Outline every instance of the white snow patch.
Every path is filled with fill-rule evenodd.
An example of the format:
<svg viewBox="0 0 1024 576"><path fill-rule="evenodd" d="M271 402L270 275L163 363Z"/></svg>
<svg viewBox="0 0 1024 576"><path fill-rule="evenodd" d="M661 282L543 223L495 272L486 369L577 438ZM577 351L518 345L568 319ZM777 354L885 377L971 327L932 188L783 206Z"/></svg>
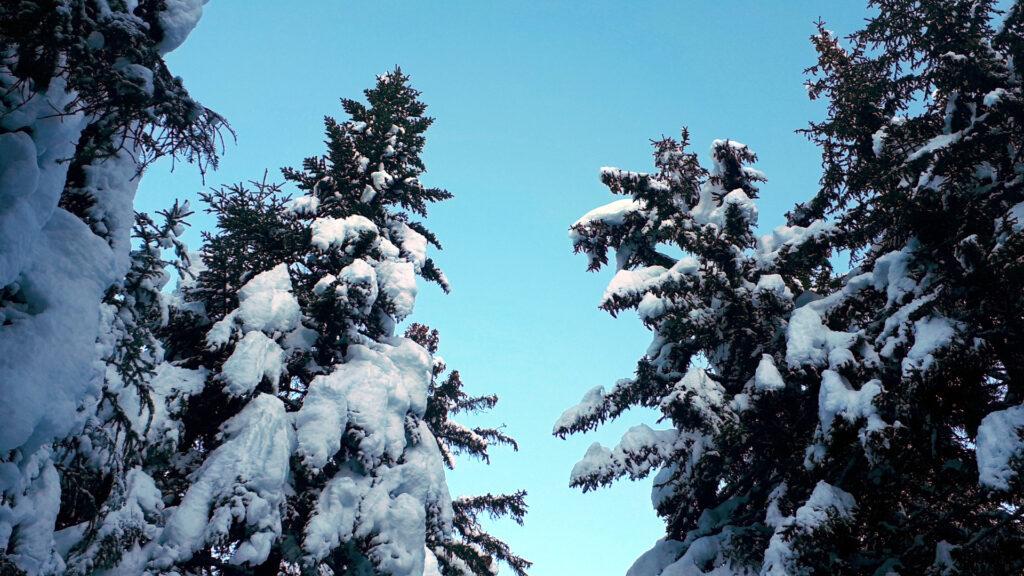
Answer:
<svg viewBox="0 0 1024 576"><path fill-rule="evenodd" d="M979 480L982 485L997 490L1008 490L1012 480L1017 472L1010 467L1012 460L1024 458L1024 405L989 413L982 421L978 430L976 442L976 455L979 472Z"/></svg>

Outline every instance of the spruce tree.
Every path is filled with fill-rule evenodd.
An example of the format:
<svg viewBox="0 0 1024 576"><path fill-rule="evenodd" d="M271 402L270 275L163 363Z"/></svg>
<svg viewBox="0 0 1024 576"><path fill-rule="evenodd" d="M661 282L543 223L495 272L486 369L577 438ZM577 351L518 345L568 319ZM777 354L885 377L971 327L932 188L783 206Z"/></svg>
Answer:
<svg viewBox="0 0 1024 576"><path fill-rule="evenodd" d="M199 389L203 373L179 368L163 362L164 351L158 335L168 322L168 297L162 290L170 278L167 269L175 269L181 278L188 278L189 257L180 237L191 214L188 204L175 203L170 209L158 213L163 219L159 225L147 214L137 213L133 236L139 245L131 252L131 266L123 282L109 291L101 310L109 330L99 340L104 349L105 378L99 399L90 411L83 433L63 442L57 451L57 465L61 481L61 510L56 522L68 547L66 561L68 574L92 574L137 560L125 558L153 539L159 529L163 503L147 471L158 467L176 451L180 427L175 418L185 398ZM170 258L165 257L166 250L173 250Z"/></svg>
<svg viewBox="0 0 1024 576"><path fill-rule="evenodd" d="M111 404L103 397L110 342L126 326L119 314L107 314L110 293L120 290L132 264L133 197L142 171L154 158L169 155L206 166L216 165L220 130L227 128L222 118L194 101L162 58L182 43L201 16L203 0L116 2L93 0L20 0L0 4L0 216L0 422L0 464L6 472L0 476L0 570L32 574L60 573L66 566L55 548L54 527L64 528L64 522L81 520L83 488L62 502L61 485L55 458L85 461L93 454L66 455L68 446L88 446L82 427L106 420ZM137 359L125 356L125 370Z"/></svg>
<svg viewBox="0 0 1024 576"><path fill-rule="evenodd" d="M590 255L591 269L603 266L612 247L619 270L601 302L612 313L634 308L656 335L633 378L621 381L609 392L596 388L557 422L558 435L590 429L635 405L657 408L672 426L664 431L636 426L613 451L595 444L573 471L573 483L589 490L621 476L640 477L655 472L653 501L667 525L666 537L637 561L629 574L1019 574L1024 568L1021 473L1024 456L1024 411L1020 388L1022 196L1021 76L1014 66L1024 47L1024 9L1019 1L1001 15L993 2L871 2L879 14L844 41L821 26L812 38L820 59L810 70L809 94L829 101L828 117L805 130L824 152L821 191L789 213L787 223L754 243L749 235L753 211L746 202L759 175L741 166L752 157L736 145L714 145L715 168L706 176L679 145L657 143L655 175L605 170L602 177L612 191L632 196L587 214L571 229L575 248ZM851 270L837 274L830 263L845 254L851 257ZM687 253L679 261L664 254L666 244Z"/></svg>
<svg viewBox="0 0 1024 576"><path fill-rule="evenodd" d="M181 415L182 435L177 455L151 474L167 502L164 527L146 550L150 570L196 574L418 574L433 566L445 574L490 574L502 560L521 573L528 564L479 528L479 513L508 514L520 522L525 509L522 493L452 501L445 483L445 467L459 451L486 458L488 444L512 442L500 430L462 428L449 418L460 411L489 408L497 399L467 397L456 372L439 381L445 369L435 354L438 334L415 324L401 337L396 328L414 309L418 275L447 289L447 280L425 252L437 239L414 216L425 216L429 203L450 198L450 193L421 185L423 134L432 122L404 74L398 70L379 76L376 86L365 93L368 104L343 99L348 121L325 120L328 153L305 159L302 169L284 169L285 178L302 192L294 199L286 198L279 185L261 181L224 187L203 196L217 220L217 231L205 235L197 281L184 287L163 339L169 360L179 367L207 373L203 390L189 398Z"/></svg>

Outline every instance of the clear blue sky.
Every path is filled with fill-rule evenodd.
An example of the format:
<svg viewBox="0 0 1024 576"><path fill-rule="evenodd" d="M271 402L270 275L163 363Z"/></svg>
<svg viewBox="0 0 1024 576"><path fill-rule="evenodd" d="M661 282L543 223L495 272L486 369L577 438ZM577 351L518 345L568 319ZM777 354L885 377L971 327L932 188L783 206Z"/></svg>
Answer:
<svg viewBox="0 0 1024 576"><path fill-rule="evenodd" d="M579 215L613 198L598 180L598 167L609 165L635 170L651 170L649 139L674 134L686 123L704 157L713 138L733 138L757 150L768 179L759 202L762 230L777 226L790 205L814 192L820 165L816 149L793 131L821 114L821 106L806 100L801 71L814 61L808 38L819 15L839 34L853 31L867 12L859 1L751 1L379 1L306 0L298 2L214 0L190 39L167 59L173 72L183 77L192 94L228 118L238 133L237 144L229 144L219 171L207 175L206 186L253 179L323 151L322 116L342 114L337 99L358 96L382 72L398 64L411 76L437 122L428 134L426 184L450 189L456 198L434 209L428 221L446 248L435 256L453 282L453 292L446 296L432 286L422 288L414 318L442 330L441 354L462 373L471 393L498 392L502 402L479 422L505 423L522 444L520 453L496 449L490 467L464 460L448 478L453 494L528 490L530 510L525 529L500 521L493 530L534 563L533 576L621 575L662 533L649 501L650 479L585 494L567 488L569 471L593 440L613 445L625 429L652 416L632 413L597 433L562 441L549 435L554 420L589 388L630 376L650 337L634 317L611 318L595 308L611 273L587 274L583 256L573 256L565 230ZM193 166L159 163L142 180L137 209L154 211L176 198L193 199L204 186ZM211 225L206 215L194 219L195 230ZM198 233L191 231L189 244L198 248Z"/></svg>

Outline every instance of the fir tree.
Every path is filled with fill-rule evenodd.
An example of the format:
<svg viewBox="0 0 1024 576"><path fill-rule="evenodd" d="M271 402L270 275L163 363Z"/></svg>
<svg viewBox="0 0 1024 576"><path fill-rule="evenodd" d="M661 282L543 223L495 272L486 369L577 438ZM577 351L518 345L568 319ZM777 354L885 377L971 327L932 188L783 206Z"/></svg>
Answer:
<svg viewBox="0 0 1024 576"><path fill-rule="evenodd" d="M328 154L306 159L302 170L286 169L284 174L303 194L288 200L277 185L263 181L224 187L203 196L217 220L217 232L206 235L196 282L184 288L164 339L169 358L179 366L208 373L203 391L189 398L181 417L183 432L178 455L152 475L168 502L165 525L146 551L150 569L205 574L320 574L413 574L436 562L443 574L490 574L502 560L521 572L529 564L479 528L479 513L508 514L520 521L525 510L522 493L452 502L445 483L445 467L460 450L486 459L488 443L512 443L499 429L466 429L449 420L452 413L492 407L495 397L468 398L456 372L439 381L445 369L435 357L437 334L413 324L405 338L396 334L397 325L413 311L418 276L447 287L447 280L425 253L437 240L413 215L425 216L428 203L449 198L448 192L422 186L424 132L432 122L404 74L399 69L379 77L375 88L366 91L367 105L344 99L349 121L326 120Z"/></svg>
<svg viewBox="0 0 1024 576"><path fill-rule="evenodd" d="M873 2L880 13L843 42L821 25L812 40L820 55L809 80L810 97L829 100L828 117L805 131L824 151L821 191L788 214L788 223L753 243L750 231L756 214L747 202L761 176L741 165L754 158L738 145L715 143L710 175L674 141L657 142L656 175L604 170L603 179L612 190L632 197L593 211L571 228L575 247L589 255L592 269L606 264L608 249L616 249L618 270L601 303L612 313L634 308L656 335L634 378L621 381L609 392L595 388L555 424L558 435L589 429L635 405L658 408L672 426L664 431L636 426L613 451L595 444L573 471L573 483L588 490L623 476L640 477L656 471L653 500L667 524L666 538L638 560L629 574L1018 574L1024 567L1020 472L1024 458L1024 414L1018 373L1020 333L1022 179L1021 78L1014 66L1024 46L1024 9L1019 1L1001 15L992 2ZM851 253L852 270L833 274L829 258ZM677 261L658 248L673 244L687 255Z"/></svg>

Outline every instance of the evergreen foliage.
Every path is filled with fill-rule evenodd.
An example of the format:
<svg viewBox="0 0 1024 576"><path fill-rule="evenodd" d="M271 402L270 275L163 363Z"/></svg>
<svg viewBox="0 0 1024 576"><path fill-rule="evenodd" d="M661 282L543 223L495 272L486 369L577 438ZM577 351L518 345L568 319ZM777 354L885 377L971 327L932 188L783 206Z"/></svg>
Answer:
<svg viewBox="0 0 1024 576"><path fill-rule="evenodd" d="M1018 1L1001 14L993 2L935 1L870 3L878 14L843 41L820 24L812 40L819 56L808 81L809 95L829 102L827 118L803 131L823 149L821 191L789 213L787 224L755 241L756 212L751 201L763 176L746 165L756 159L744 145L719 141L712 146L713 169L706 172L685 148L688 139L655 141L655 175L603 169L602 180L612 191L630 197L590 212L570 229L575 248L589 256L591 270L604 266L614 248L618 270L600 305L613 314L633 308L656 336L632 378L618 382L612 390L594 389L557 421L556 435L589 430L637 405L659 409L667 430L636 426L611 450L595 444L573 471L573 484L589 490L620 478L655 474L653 500L667 527L666 538L638 560L629 574L1019 574L1024 568L1021 473L1024 456L1024 410L1020 376L1021 264L1024 180L1020 63L1024 44L1024 6ZM833 273L832 260L851 254L852 270ZM680 260L667 255L666 245L685 252Z"/></svg>
<svg viewBox="0 0 1024 576"><path fill-rule="evenodd" d="M451 197L445 191L422 186L424 132L432 121L405 75L398 70L382 75L366 95L369 105L343 100L349 121L325 119L328 153L306 159L302 169L284 169L285 178L303 193L294 199L284 195L280 185L263 181L221 187L202 196L217 219L217 231L205 234L194 280L181 285L161 339L169 365L204 380L184 400L179 419L182 433L174 455L143 471L163 497L162 524L139 558L151 571L197 574L419 574L432 566L445 575L493 574L502 561L522 575L529 564L481 528L479 514L508 515L520 523L525 512L524 493L481 496L452 502L444 477L459 452L486 459L490 444L516 444L499 429L462 427L451 419L456 413L493 408L495 396L471 397L464 392L458 372L447 373L437 353L438 333L419 324L410 325L404 338L396 333L397 325L413 311L419 276L447 288L447 281L425 252L437 239L412 215L425 216L429 203ZM138 560L124 555L122 567Z"/></svg>

